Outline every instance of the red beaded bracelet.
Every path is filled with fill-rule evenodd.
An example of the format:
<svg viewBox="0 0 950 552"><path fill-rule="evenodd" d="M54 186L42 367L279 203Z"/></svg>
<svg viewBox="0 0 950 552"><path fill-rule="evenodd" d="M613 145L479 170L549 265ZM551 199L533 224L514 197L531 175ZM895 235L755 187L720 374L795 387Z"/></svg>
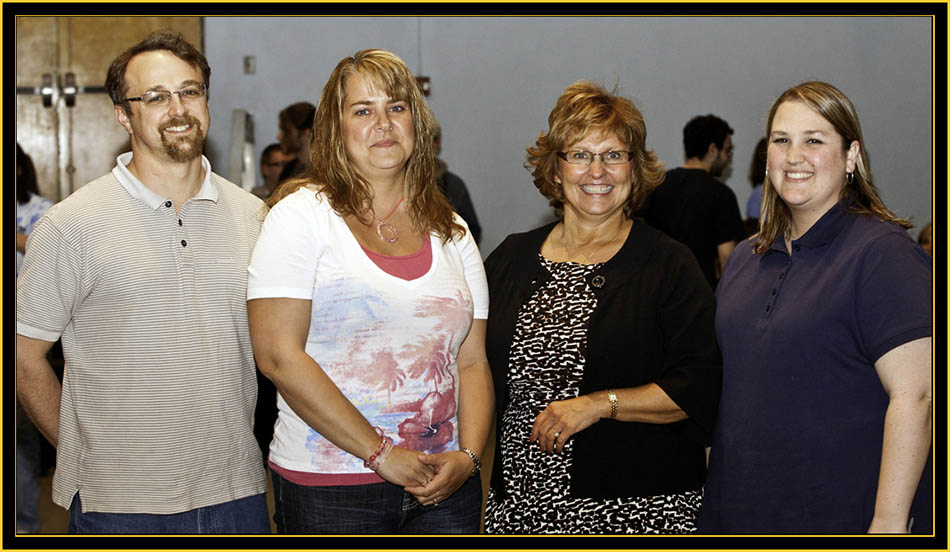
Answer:
<svg viewBox="0 0 950 552"><path fill-rule="evenodd" d="M384 435L377 449L364 463L364 467L368 468L375 472L379 469L388 456L391 451L394 443L390 437Z"/></svg>

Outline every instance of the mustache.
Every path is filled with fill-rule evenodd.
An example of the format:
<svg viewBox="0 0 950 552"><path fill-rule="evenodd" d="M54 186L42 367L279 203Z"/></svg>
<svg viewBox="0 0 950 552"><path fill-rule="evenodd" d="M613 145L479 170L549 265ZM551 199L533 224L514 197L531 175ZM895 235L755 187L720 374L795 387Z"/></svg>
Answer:
<svg viewBox="0 0 950 552"><path fill-rule="evenodd" d="M160 130L164 131L169 128L187 125L195 125L200 131L201 127L201 124L199 120L192 116L182 116L170 120L160 126Z"/></svg>

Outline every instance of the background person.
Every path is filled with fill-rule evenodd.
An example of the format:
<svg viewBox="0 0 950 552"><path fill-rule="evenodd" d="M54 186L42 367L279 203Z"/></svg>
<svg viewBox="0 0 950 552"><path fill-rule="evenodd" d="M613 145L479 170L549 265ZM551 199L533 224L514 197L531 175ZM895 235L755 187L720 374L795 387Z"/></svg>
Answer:
<svg viewBox="0 0 950 552"><path fill-rule="evenodd" d="M763 223L757 238L742 242L728 263L717 293L716 329L723 356L723 389L711 454L701 524L702 531L712 533L833 533L906 532L912 517L914 531L930 532L930 482L919 484L928 457L931 435L931 260L905 232L908 223L892 214L880 199L871 177L869 158L854 105L839 89L822 82L806 82L782 93L767 114L768 170L764 185Z"/></svg>
<svg viewBox="0 0 950 552"><path fill-rule="evenodd" d="M40 493L42 469L42 437L28 417L17 399L16 418L16 483L17 533L36 533L41 529L38 510ZM28 237L36 223L54 203L39 194L35 168L31 159L17 143L16 148L16 192L17 210L16 217L17 229L16 233L17 275L20 271Z"/></svg>
<svg viewBox="0 0 950 552"><path fill-rule="evenodd" d="M436 123L435 145L436 161L435 174L436 180L440 188L446 196L451 206L465 221L475 241L479 243L481 235L481 229L470 194L463 180L456 174L448 170L447 163L440 158L442 133L440 126Z"/></svg>
<svg viewBox="0 0 950 552"><path fill-rule="evenodd" d="M279 414L270 451L278 530L283 533L478 533L482 485L475 475L490 428L493 402L490 372L484 350L487 289L480 254L462 219L456 216L434 182L433 118L408 67L396 56L383 50L364 50L340 61L323 90L314 125L313 176L281 184L266 221L249 270L248 304L255 354L261 369L277 386Z"/></svg>
<svg viewBox="0 0 950 552"><path fill-rule="evenodd" d="M260 169L263 180L260 186L255 186L250 192L265 200L270 197L273 193L280 181L280 176L284 168L297 157L291 153L284 153L278 143L274 143L267 146L262 152L260 160Z"/></svg>
<svg viewBox="0 0 950 552"><path fill-rule="evenodd" d="M36 171L31 158L22 149L18 143L16 149L16 175L17 225L16 240L17 262L17 274L19 274L26 248L27 239L36 223L54 203L39 194Z"/></svg>
<svg viewBox="0 0 950 552"><path fill-rule="evenodd" d="M647 222L690 248L697 260L711 288L715 289L722 268L737 243L744 238L744 227L735 195L729 187L718 180L731 166L733 152L732 129L725 121L713 114L693 117L682 130L686 161L682 167L667 171L663 182L651 195L643 215Z"/></svg>
<svg viewBox="0 0 950 552"><path fill-rule="evenodd" d="M756 144L750 164L750 168L748 178L753 189L746 203L746 217L744 221L746 238L754 235L758 230L762 199L763 181L765 177L767 158L768 139L764 136Z"/></svg>
<svg viewBox="0 0 950 552"><path fill-rule="evenodd" d="M279 183L292 178L304 176L311 166L310 149L313 136L313 126L316 109L314 105L308 102L297 102L286 107L279 113L278 120L279 128L277 138L283 153L295 157L280 172Z"/></svg>
<svg viewBox="0 0 950 552"><path fill-rule="evenodd" d="M642 116L631 102L587 81L568 86L549 116L549 128L528 151L527 162L533 169L534 183L555 209L559 221L506 239L486 260L490 294L488 345L497 402L497 444L486 516L486 533L684 533L693 532L705 477L705 452L715 415L719 389L720 359L713 331L713 295L689 250L632 215L662 178L662 165L645 146L646 132Z"/></svg>
<svg viewBox="0 0 950 552"><path fill-rule="evenodd" d="M52 208L35 226L17 283L16 383L19 400L40 431L57 449L52 501L70 511L69 533L269 533L265 474L252 429L256 390L253 358L246 317L246 268L263 216L264 203L213 172L202 151L210 120L206 93L211 71L204 56L176 32L156 31L114 59L105 80L119 124L130 134L132 152L120 155L112 172L89 183ZM66 362L62 386L45 358L48 350L61 335Z"/></svg>

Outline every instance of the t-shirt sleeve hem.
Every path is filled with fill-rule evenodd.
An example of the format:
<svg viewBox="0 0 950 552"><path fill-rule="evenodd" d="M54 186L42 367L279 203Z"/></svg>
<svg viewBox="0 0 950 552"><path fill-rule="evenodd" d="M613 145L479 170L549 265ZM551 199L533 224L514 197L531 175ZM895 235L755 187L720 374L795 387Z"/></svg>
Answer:
<svg viewBox="0 0 950 552"><path fill-rule="evenodd" d="M27 337L41 340L49 342L56 342L60 337L62 332L53 332L33 327L18 321L17 324L17 334Z"/></svg>
<svg viewBox="0 0 950 552"><path fill-rule="evenodd" d="M271 287L271 288L261 287L263 288L248 288L247 297L248 300L264 298L285 298L313 300L313 289Z"/></svg>
<svg viewBox="0 0 950 552"><path fill-rule="evenodd" d="M915 327L901 332L884 341L871 350L871 354L872 362L875 363L888 352L902 345L921 338L932 337L932 326L928 324Z"/></svg>

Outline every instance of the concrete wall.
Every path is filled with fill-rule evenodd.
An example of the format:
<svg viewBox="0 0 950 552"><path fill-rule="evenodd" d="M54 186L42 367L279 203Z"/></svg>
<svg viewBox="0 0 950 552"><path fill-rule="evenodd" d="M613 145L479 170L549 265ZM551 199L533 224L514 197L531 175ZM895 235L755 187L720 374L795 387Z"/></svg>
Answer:
<svg viewBox="0 0 950 552"><path fill-rule="evenodd" d="M210 157L218 172L226 172L231 110L244 108L255 116L256 154L276 137L278 111L295 100L316 103L328 75L339 60L363 48L380 47L397 53L415 73L431 76L432 92L429 101L443 127L443 158L467 183L483 226L482 251L485 256L508 234L536 226L552 217L546 202L533 186L524 164L524 150L546 126L547 115L563 89L577 79L599 80L637 102L647 120L648 144L671 169L683 163L681 127L694 115L714 112L735 128L733 169L726 182L735 191L743 211L751 188L747 178L752 149L764 131L764 118L773 99L788 87L813 78L833 83L851 98L860 116L875 179L889 208L922 226L932 218L932 27L928 17L474 17L220 17L205 18L205 48L212 70ZM245 76L241 59L249 54L256 57L256 74Z"/></svg>

